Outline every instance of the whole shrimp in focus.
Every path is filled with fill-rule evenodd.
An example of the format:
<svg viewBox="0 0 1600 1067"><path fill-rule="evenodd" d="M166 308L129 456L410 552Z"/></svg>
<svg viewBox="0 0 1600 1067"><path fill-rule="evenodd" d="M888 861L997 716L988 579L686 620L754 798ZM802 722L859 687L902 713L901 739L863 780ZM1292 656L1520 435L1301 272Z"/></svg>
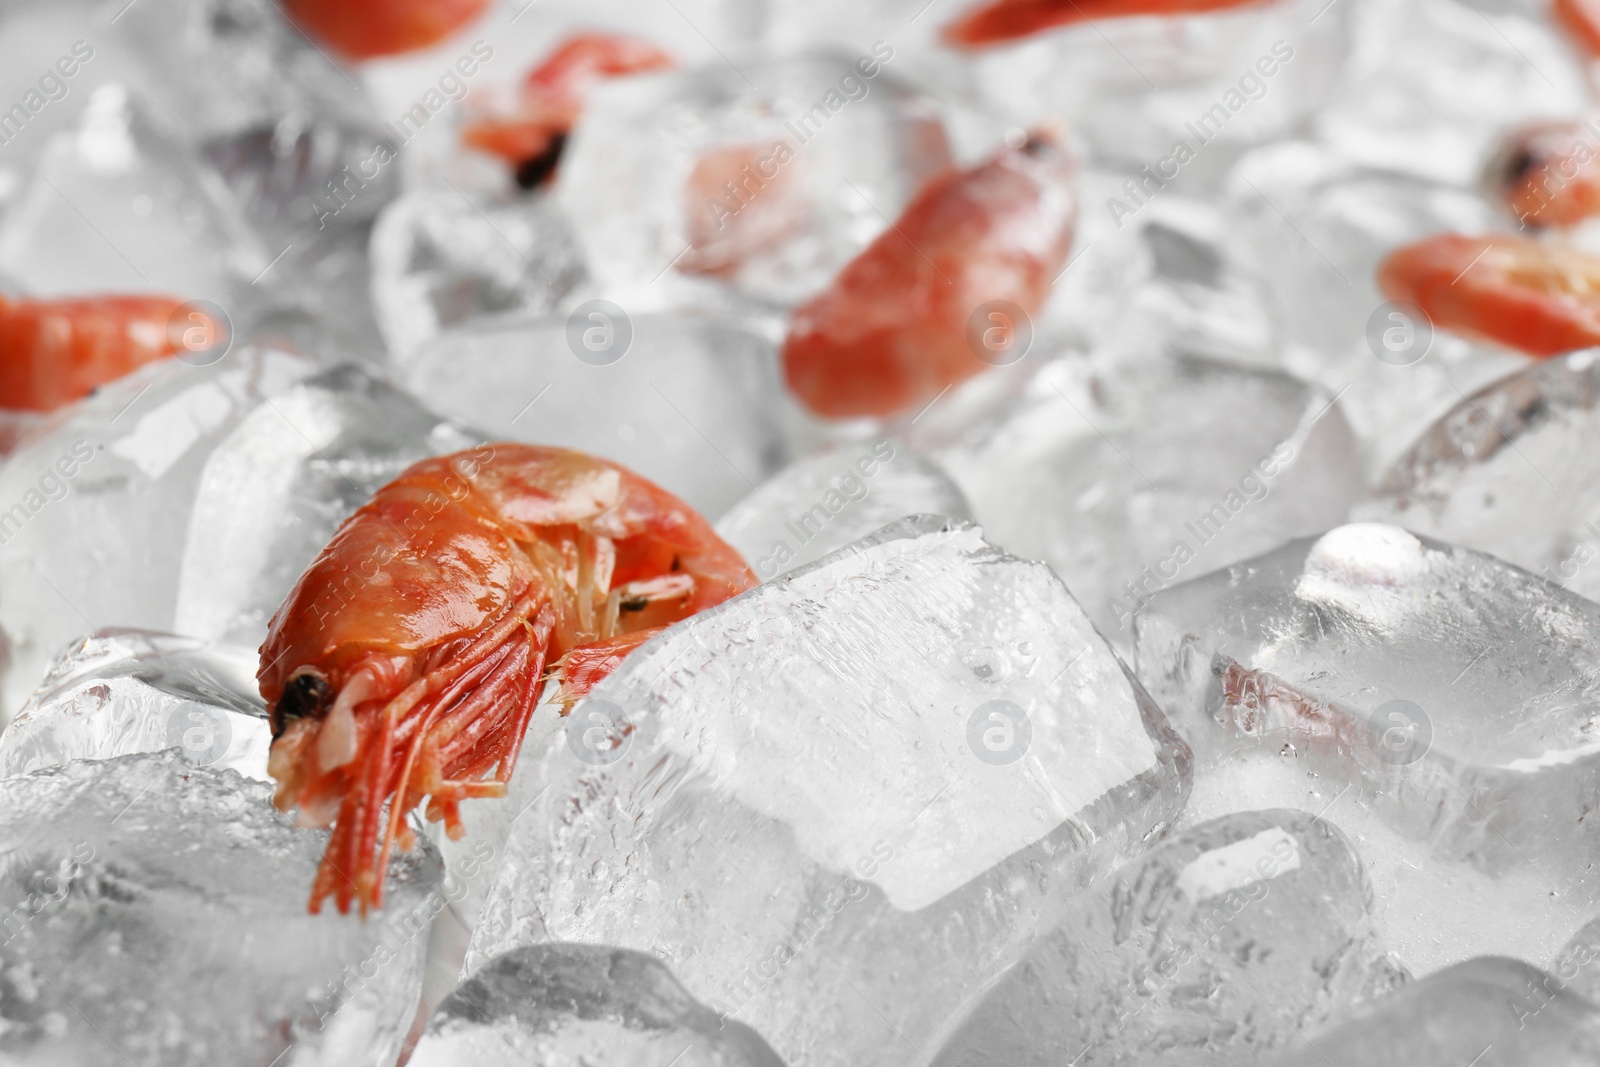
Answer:
<svg viewBox="0 0 1600 1067"><path fill-rule="evenodd" d="M1527 126L1511 134L1485 170L1485 183L1490 191L1521 224L1538 227L1570 227L1600 212L1600 137L1589 125L1576 122L1551 122Z"/></svg>
<svg viewBox="0 0 1600 1067"><path fill-rule="evenodd" d="M943 389L987 369L968 337L972 317L987 301L1006 300L1033 316L1043 304L1072 244L1077 210L1072 184L1076 164L1053 134L1034 133L1018 148L1005 147L991 160L968 170L951 170L934 177L917 193L898 220L840 272L829 288L794 313L782 355L788 385L808 408L823 417L886 416L933 400Z"/></svg>
<svg viewBox="0 0 1600 1067"><path fill-rule="evenodd" d="M1489 340L1541 358L1600 344L1600 258L1574 250L1510 235L1478 237L1443 234L1397 250L1381 264L1378 274L1379 288L1392 300L1407 300L1421 307L1435 326L1463 335Z"/></svg>
<svg viewBox="0 0 1600 1067"><path fill-rule="evenodd" d="M394 841L412 843L403 817L428 797L427 815L460 838L462 799L504 795L525 731L549 676L562 680L564 699L575 700L658 630L752 587L756 579L737 552L718 538L708 523L680 500L615 464L570 450L517 444L499 444L414 464L350 517L302 577L271 622L258 676L274 730L268 770L278 782L275 804L286 811L298 805L302 824L334 828L311 893L311 912L332 894L340 910L381 906L383 876Z"/></svg>
<svg viewBox="0 0 1600 1067"><path fill-rule="evenodd" d="M942 35L945 42L958 47L971 48L1020 39L1054 28L1096 20L1142 16L1178 16L1204 14L1274 2L1270 0L992 0L975 8L944 28Z"/></svg>
<svg viewBox="0 0 1600 1067"><path fill-rule="evenodd" d="M487 9L489 0L283 0L284 11L299 27L348 58L358 60L403 53L429 47L479 17Z"/></svg>
<svg viewBox="0 0 1600 1067"><path fill-rule="evenodd" d="M184 303L172 298L153 296L101 296L54 300L0 300L0 408L47 413L86 396L99 387L128 374L145 364L172 356L185 348L175 315Z"/></svg>
<svg viewBox="0 0 1600 1067"><path fill-rule="evenodd" d="M516 105L504 114L487 114L469 123L462 133L465 144L503 158L515 167L519 186L534 188L553 175L568 134L582 112L584 97L595 83L608 78L674 67L674 58L645 40L614 34L586 33L570 37L524 79Z"/></svg>

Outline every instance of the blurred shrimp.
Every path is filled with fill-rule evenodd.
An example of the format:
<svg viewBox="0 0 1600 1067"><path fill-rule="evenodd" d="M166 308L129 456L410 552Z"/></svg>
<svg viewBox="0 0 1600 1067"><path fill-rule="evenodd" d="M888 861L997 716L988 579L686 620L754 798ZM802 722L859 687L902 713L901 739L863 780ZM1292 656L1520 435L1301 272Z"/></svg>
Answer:
<svg viewBox="0 0 1600 1067"><path fill-rule="evenodd" d="M972 319L984 304L1005 300L1029 317L1041 309L1070 249L1077 217L1073 159L1053 135L1037 132L1018 148L1005 147L986 164L936 175L917 193L898 220L840 272L828 289L794 312L782 356L787 384L807 407L823 417L887 416L931 401L944 389L986 369L968 334Z"/></svg>
<svg viewBox="0 0 1600 1067"><path fill-rule="evenodd" d="M1025 38L1050 29L1096 20L1142 16L1178 16L1204 14L1275 2L1271 0L992 0L976 7L944 28L942 36L946 43L957 47L973 48Z"/></svg>
<svg viewBox="0 0 1600 1067"><path fill-rule="evenodd" d="M795 156L788 142L779 141L769 144L739 144L712 149L699 157L685 187L685 212L689 250L678 260L677 269L687 273L718 276L731 272L754 254L775 247L798 230L802 212L791 174L784 168Z"/></svg>
<svg viewBox="0 0 1600 1067"><path fill-rule="evenodd" d="M1488 340L1542 358L1600 344L1600 258L1567 248L1510 235L1479 237L1441 235L1401 248L1389 256L1379 267L1378 283L1389 299L1410 301L1421 308L1436 327L1466 336Z"/></svg>
<svg viewBox="0 0 1600 1067"><path fill-rule="evenodd" d="M358 60L404 53L432 46L479 17L488 8L488 0L283 0L284 11L300 28L348 58Z"/></svg>
<svg viewBox="0 0 1600 1067"><path fill-rule="evenodd" d="M582 111L584 99L594 84L608 78L674 67L674 58L645 40L621 35L593 32L571 36L525 77L517 101L511 107L488 111L470 121L463 131L463 141L469 146L500 157L515 167L519 186L533 188L548 180L555 170L568 135Z"/></svg>
<svg viewBox="0 0 1600 1067"><path fill-rule="evenodd" d="M1572 226L1600 212L1600 138L1587 124L1576 122L1555 122L1530 125L1511 134L1486 168L1485 182L1490 193L1521 223L1538 228Z"/></svg>
<svg viewBox="0 0 1600 1067"><path fill-rule="evenodd" d="M1564 30L1574 46L1589 59L1600 58L1600 0L1553 0L1552 14L1558 26Z"/></svg>

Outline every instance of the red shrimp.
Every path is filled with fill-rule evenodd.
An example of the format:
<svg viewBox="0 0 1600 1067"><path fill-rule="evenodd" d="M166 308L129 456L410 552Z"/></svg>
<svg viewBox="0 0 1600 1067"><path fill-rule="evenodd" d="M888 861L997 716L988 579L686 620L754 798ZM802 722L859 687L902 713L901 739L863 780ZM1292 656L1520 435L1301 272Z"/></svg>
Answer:
<svg viewBox="0 0 1600 1067"><path fill-rule="evenodd" d="M962 48L973 48L1025 38L1050 29L1096 20L1142 16L1178 16L1204 14L1269 3L1276 0L992 0L978 6L944 28L942 35L945 43Z"/></svg>
<svg viewBox="0 0 1600 1067"><path fill-rule="evenodd" d="M526 76L516 105L503 113L489 113L472 120L462 132L465 144L503 158L516 168L518 183L525 188L535 188L553 175L568 134L582 112L584 98L592 86L603 79L674 67L675 58L645 40L616 34L584 33L569 38Z"/></svg>
<svg viewBox="0 0 1600 1067"><path fill-rule="evenodd" d="M1556 22L1567 34L1574 46L1589 59L1600 58L1600 0L1553 0L1552 14Z"/></svg>
<svg viewBox="0 0 1600 1067"><path fill-rule="evenodd" d="M783 140L763 144L747 143L722 146L700 156L683 190L689 249L677 262L678 271L717 277L730 273L751 256L775 247L796 233L804 215L790 171L784 167L795 156L792 147Z"/></svg>
<svg viewBox="0 0 1600 1067"><path fill-rule="evenodd" d="M791 389L811 411L828 418L889 415L929 402L946 388L986 369L968 333L974 316L990 301L1007 301L1029 317L1041 307L1070 250L1076 219L1073 159L1053 135L1036 133L1019 148L1006 148L988 162L967 170L950 170L934 177L919 191L896 222L841 271L829 288L793 313L783 354L785 377Z"/></svg>
<svg viewBox="0 0 1600 1067"><path fill-rule="evenodd" d="M529 721L550 675L561 681L564 700L575 700L659 629L724 601L757 581L743 559L681 500L615 464L571 450L518 444L499 444L416 463L343 523L271 621L257 680L270 709L273 737L268 770L278 783L275 802L282 811L298 807L302 824L334 828L309 898L312 913L331 894L341 911L379 907L392 844L411 845L404 816L428 798L426 814L458 839L464 832L458 806L464 798L504 796Z"/></svg>
<svg viewBox="0 0 1600 1067"><path fill-rule="evenodd" d="M1435 326L1463 335L1489 340L1541 358L1600 344L1600 258L1571 249L1510 235L1478 237L1443 234L1397 250L1379 266L1378 286L1389 299L1409 301L1421 307Z"/></svg>
<svg viewBox="0 0 1600 1067"><path fill-rule="evenodd" d="M190 326L188 318L176 315L185 304L171 297L127 295L48 300L0 300L0 408L41 412L56 410L153 361L166 358L186 349L183 333ZM202 315L208 331L217 329Z"/></svg>
<svg viewBox="0 0 1600 1067"><path fill-rule="evenodd" d="M432 46L476 19L487 9L489 0L283 0L284 11L300 28L348 58L358 60L404 53Z"/></svg>
<svg viewBox="0 0 1600 1067"><path fill-rule="evenodd" d="M1490 191L1522 224L1539 228L1572 226L1600 212L1600 137L1586 124L1575 122L1555 122L1530 125L1512 133L1486 169L1485 181Z"/></svg>

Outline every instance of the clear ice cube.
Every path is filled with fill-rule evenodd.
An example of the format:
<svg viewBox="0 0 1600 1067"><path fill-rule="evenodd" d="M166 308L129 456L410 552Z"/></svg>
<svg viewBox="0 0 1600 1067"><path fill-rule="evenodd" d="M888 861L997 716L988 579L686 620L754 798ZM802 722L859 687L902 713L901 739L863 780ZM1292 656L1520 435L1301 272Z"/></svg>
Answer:
<svg viewBox="0 0 1600 1067"><path fill-rule="evenodd" d="M960 489L936 464L905 446L879 439L836 447L808 457L784 468L724 514L717 522L718 535L738 549L763 581L814 561L897 520L921 513L955 519L972 517Z"/></svg>
<svg viewBox="0 0 1600 1067"><path fill-rule="evenodd" d="M1244 1063L1288 1042L1300 1029L1319 1025L1363 997L1389 991L1401 975L1384 954L1372 917L1372 891L1355 848L1334 826L1303 812L1279 810L1233 814L1195 827L1151 850L1101 886L1075 899L1063 923L1036 941L1024 958L984 995L934 1061L934 1067L1105 1065L1137 1062L1145 1067Z"/></svg>
<svg viewBox="0 0 1600 1067"><path fill-rule="evenodd" d="M439 1005L409 1063L411 1067L528 1067L748 1067L783 1067L783 1063L760 1036L747 1027L724 1019L694 999L659 960L643 953L597 945L547 944L512 950L487 962Z"/></svg>
<svg viewBox="0 0 1600 1067"><path fill-rule="evenodd" d="M0 617L9 654L0 699L0 718L8 719L38 685L51 658L71 641L105 626L172 632L180 568L190 515L208 455L248 411L316 369L305 357L277 349L241 346L206 367L176 359L154 364L103 388L69 410L52 429L26 442L0 466Z"/></svg>
<svg viewBox="0 0 1600 1067"><path fill-rule="evenodd" d="M82 759L104 760L127 754L176 750L190 763L266 781L270 729L254 677L259 658L253 648L217 646L189 637L129 630L105 630L83 639L65 652L51 667L42 684L0 736L0 776L21 774Z"/></svg>
<svg viewBox="0 0 1600 1067"><path fill-rule="evenodd" d="M938 105L869 56L875 75L863 78L856 56L842 51L761 57L755 82L724 62L602 85L593 93L563 159L555 194L570 216L592 273L606 293L627 306L660 307L689 300L708 300L707 287L722 281L756 298L789 306L818 291L898 214L925 179L952 161Z"/></svg>
<svg viewBox="0 0 1600 1067"><path fill-rule="evenodd" d="M607 301L588 301L563 319L471 325L447 332L411 354L397 372L403 384L441 412L472 423L501 438L576 448L619 462L679 496L708 516L718 515L777 469L784 459L782 408L773 345L764 335L735 320L683 313L633 314Z"/></svg>
<svg viewBox="0 0 1600 1067"><path fill-rule="evenodd" d="M8 847L0 872L0 910L5 916L4 974L0 976L0 1047L8 1064L72 1067L118 1063L155 1067L228 1064L255 1067L389 1067L416 1010L428 926L439 907L440 863L430 848L398 856L389 867L385 911L369 918L306 911L306 896L328 835L297 829L271 806L271 789L229 771L197 766L174 752L84 761L0 781L0 833Z"/></svg>
<svg viewBox="0 0 1600 1067"><path fill-rule="evenodd" d="M451 190L413 190L388 207L372 231L372 299L389 351L400 361L445 330L483 318L535 319L550 314L583 277L583 265L565 218L547 197L530 197L497 203Z"/></svg>
<svg viewBox="0 0 1600 1067"><path fill-rule="evenodd" d="M474 937L469 966L516 946L559 940L618 945L655 954L710 1008L753 1026L790 1064L897 1064L932 1054L964 1005L1060 921L1070 898L1123 854L1138 850L1177 816L1187 791L1189 755L1053 573L996 549L971 525L924 517L904 521L677 626L632 656L577 706L546 750L525 752L523 775L545 783L513 825L503 865Z"/></svg>
<svg viewBox="0 0 1600 1067"><path fill-rule="evenodd" d="M485 437L426 410L414 399L361 368L345 366L329 370L284 390L240 419L210 453L197 480L186 535L180 545L173 626L180 632L254 648L265 639L268 621L343 520L412 463L430 456L460 451L484 442Z"/></svg>

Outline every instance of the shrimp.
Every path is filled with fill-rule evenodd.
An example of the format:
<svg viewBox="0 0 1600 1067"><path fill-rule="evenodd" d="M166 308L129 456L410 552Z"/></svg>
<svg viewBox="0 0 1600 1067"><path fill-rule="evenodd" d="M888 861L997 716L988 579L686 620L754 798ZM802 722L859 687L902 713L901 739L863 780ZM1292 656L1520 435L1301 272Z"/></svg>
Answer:
<svg viewBox="0 0 1600 1067"><path fill-rule="evenodd" d="M794 181L784 165L794 158L794 150L786 140L765 144L734 144L712 149L698 158L683 191L689 248L676 265L681 272L711 276L727 276L751 256L774 247L796 234L803 215Z"/></svg>
<svg viewBox="0 0 1600 1067"><path fill-rule="evenodd" d="M171 297L128 295L49 300L7 300L0 296L0 408L41 412L50 412L90 394L97 388L154 361L169 357L185 349L181 332L188 324L176 316L183 303Z"/></svg>
<svg viewBox="0 0 1600 1067"><path fill-rule="evenodd" d="M1523 225L1538 227L1570 227L1600 212L1600 137L1587 125L1575 121L1532 124L1513 133L1487 167L1484 180L1490 191Z"/></svg>
<svg viewBox="0 0 1600 1067"><path fill-rule="evenodd" d="M469 123L462 133L465 144L503 158L515 167L519 186L535 189L553 174L570 131L582 111L584 97L594 84L606 78L670 68L677 63L672 56L644 40L615 34L588 33L571 36L525 78L518 102L503 114L488 114Z"/></svg>
<svg viewBox="0 0 1600 1067"><path fill-rule="evenodd" d="M932 400L946 388L986 369L968 338L970 321L986 302L1004 300L1031 316L1042 306L1071 246L1076 220L1076 200L1071 187L1076 164L1054 135L1035 133L1020 148L1007 147L981 166L937 174L919 191L896 222L841 271L829 288L794 312L783 352L784 374L791 389L811 411L825 417L886 416Z"/></svg>
<svg viewBox="0 0 1600 1067"><path fill-rule="evenodd" d="M1096 20L1142 16L1178 16L1204 14L1269 3L1275 0L992 0L975 8L944 28L942 35L945 43L962 48L973 48L1025 38L1050 29Z"/></svg>
<svg viewBox="0 0 1600 1067"><path fill-rule="evenodd" d="M360 60L418 50L433 45L479 17L487 9L489 0L283 0L285 12L300 28L350 59Z"/></svg>
<svg viewBox="0 0 1600 1067"><path fill-rule="evenodd" d="M1436 326L1464 335L1496 342L1534 356L1546 357L1600 344L1600 257L1511 235L1477 237L1443 234L1397 250L1381 264L1378 274L1379 287L1389 299L1409 301L1419 306Z"/></svg>
<svg viewBox="0 0 1600 1067"><path fill-rule="evenodd" d="M1566 33L1575 47L1589 59L1600 58L1600 0L1553 0L1552 14L1556 22Z"/></svg>
<svg viewBox="0 0 1600 1067"><path fill-rule="evenodd" d="M574 701L659 629L712 606L756 584L745 561L681 500L613 463L570 450L519 444L496 444L412 465L345 521L272 618L258 675L274 738L268 760L280 811L299 807L301 824L334 828L311 891L312 913L331 895L341 912L379 907L392 844L413 844L402 817L428 799L427 818L443 821L451 838L463 836L459 805L464 798L504 796L529 721L550 674L562 680L562 699Z"/></svg>

